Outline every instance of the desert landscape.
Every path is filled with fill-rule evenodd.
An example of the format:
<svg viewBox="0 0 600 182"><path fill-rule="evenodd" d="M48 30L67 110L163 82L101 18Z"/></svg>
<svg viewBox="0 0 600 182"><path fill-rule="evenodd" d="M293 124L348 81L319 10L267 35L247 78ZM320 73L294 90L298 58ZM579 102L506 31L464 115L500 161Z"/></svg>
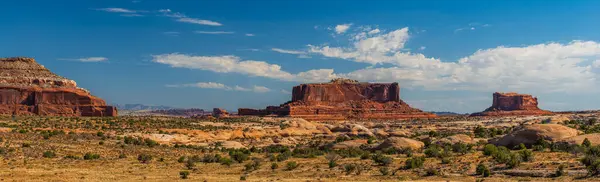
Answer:
<svg viewBox="0 0 600 182"><path fill-rule="evenodd" d="M172 181L180 180L201 181L597 181L600 173L600 125L597 111L565 112L553 112L538 108L538 98L525 94L495 92L489 108L481 108L482 112L467 114L437 115L411 107L401 99L399 83L369 83L339 78L326 83L306 83L294 87L291 100L278 106L268 106L264 109L240 108L236 113L217 108L212 110L159 108L140 111L119 111L85 89L77 87L76 82L55 74L31 58L0 58L0 146L1 166L0 179L8 181Z"/></svg>

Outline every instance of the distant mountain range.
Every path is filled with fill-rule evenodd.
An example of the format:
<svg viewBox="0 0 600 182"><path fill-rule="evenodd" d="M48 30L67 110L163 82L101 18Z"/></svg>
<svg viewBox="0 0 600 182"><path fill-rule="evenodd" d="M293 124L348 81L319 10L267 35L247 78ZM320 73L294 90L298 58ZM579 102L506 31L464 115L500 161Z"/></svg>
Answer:
<svg viewBox="0 0 600 182"><path fill-rule="evenodd" d="M430 113L434 113L434 114L442 116L447 115L464 115L464 114L452 112L439 112L433 111Z"/></svg>
<svg viewBox="0 0 600 182"><path fill-rule="evenodd" d="M116 107L120 110L136 111L145 110L165 110L176 109L176 108L168 106L161 106L163 105L156 106L152 106L140 104L117 104Z"/></svg>

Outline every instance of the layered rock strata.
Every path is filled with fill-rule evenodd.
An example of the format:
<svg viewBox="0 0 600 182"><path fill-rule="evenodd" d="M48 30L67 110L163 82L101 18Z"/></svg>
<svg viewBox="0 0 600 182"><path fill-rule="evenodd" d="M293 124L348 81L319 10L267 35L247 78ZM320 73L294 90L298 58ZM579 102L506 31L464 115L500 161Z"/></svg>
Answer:
<svg viewBox="0 0 600 182"><path fill-rule="evenodd" d="M538 109L538 102L537 98L531 95L514 93L505 93L495 92L493 95L493 104L488 108L482 112L471 114L474 116L501 116L534 115L538 115L551 114L552 112L544 110Z"/></svg>
<svg viewBox="0 0 600 182"><path fill-rule="evenodd" d="M425 112L411 107L400 99L399 87L398 83L361 83L351 80L337 79L327 83L303 84L293 87L292 96L292 100L279 106L270 106L265 109L255 109L241 108L237 111L239 115L272 115L298 117L310 120L340 120L353 118L362 119L396 119L419 118L432 118L437 116L434 114Z"/></svg>
<svg viewBox="0 0 600 182"><path fill-rule="evenodd" d="M33 59L29 58L17 57L19 58L0 58L0 114L7 115L31 115L54 116L118 116L116 107L106 105L105 101L97 97L93 96L86 89L78 88L75 81L56 75Z"/></svg>

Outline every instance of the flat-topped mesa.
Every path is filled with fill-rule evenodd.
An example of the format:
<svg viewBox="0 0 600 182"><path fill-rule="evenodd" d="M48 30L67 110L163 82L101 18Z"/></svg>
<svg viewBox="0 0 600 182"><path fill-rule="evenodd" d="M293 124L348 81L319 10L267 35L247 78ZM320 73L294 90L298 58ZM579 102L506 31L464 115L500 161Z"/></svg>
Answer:
<svg viewBox="0 0 600 182"><path fill-rule="evenodd" d="M117 112L116 108L111 106L106 106L105 101L97 97L90 95L89 91L78 87L75 81L56 75L46 68L36 62L33 58L16 57L14 58L0 58L0 114L9 115L34 115L57 116L116 116Z"/></svg>
<svg viewBox="0 0 600 182"><path fill-rule="evenodd" d="M265 109L258 110L254 109L242 108L238 110L238 115L273 115L299 117L311 120L340 120L352 118L367 119L395 119L418 118L431 118L437 115L424 112L418 109L412 108L400 99L399 88L398 83L373 83L359 82L354 80L340 79L335 79L328 83L303 84L293 87L292 96L292 100L279 106L270 106Z"/></svg>
<svg viewBox="0 0 600 182"><path fill-rule="evenodd" d="M538 108L538 102L537 98L527 94L520 94L512 92L506 93L495 92L493 95L493 105L482 112L478 113L474 113L473 115L478 116L491 116L514 115L534 115L551 114L551 112L549 111L542 110Z"/></svg>

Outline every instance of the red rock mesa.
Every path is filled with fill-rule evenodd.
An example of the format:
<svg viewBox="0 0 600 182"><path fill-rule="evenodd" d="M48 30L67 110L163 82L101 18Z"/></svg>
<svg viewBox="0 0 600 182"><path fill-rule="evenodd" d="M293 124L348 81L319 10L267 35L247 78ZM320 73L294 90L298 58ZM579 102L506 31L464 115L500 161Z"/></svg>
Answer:
<svg viewBox="0 0 600 182"><path fill-rule="evenodd" d="M256 109L241 108L237 111L239 115L273 115L298 117L310 120L339 120L352 118L363 119L396 119L419 118L432 118L437 116L435 114L424 112L418 109L412 108L400 99L399 88L398 83L359 83L358 81L345 79L335 79L328 83L304 84L293 87L292 100L279 106L270 106L265 109L256 110Z"/></svg>
<svg viewBox="0 0 600 182"><path fill-rule="evenodd" d="M31 58L0 58L0 114L7 115L32 115L55 116L114 116L118 115L116 107L106 105L105 101L97 97L93 96L86 90L78 88L75 81L54 74Z"/></svg>
<svg viewBox="0 0 600 182"><path fill-rule="evenodd" d="M492 106L486 109L485 111L472 114L475 116L494 116L517 115L534 115L551 114L551 111L542 110L538 108L538 103L537 98L530 95L525 94L511 93L503 93L495 92L493 95L493 102Z"/></svg>

